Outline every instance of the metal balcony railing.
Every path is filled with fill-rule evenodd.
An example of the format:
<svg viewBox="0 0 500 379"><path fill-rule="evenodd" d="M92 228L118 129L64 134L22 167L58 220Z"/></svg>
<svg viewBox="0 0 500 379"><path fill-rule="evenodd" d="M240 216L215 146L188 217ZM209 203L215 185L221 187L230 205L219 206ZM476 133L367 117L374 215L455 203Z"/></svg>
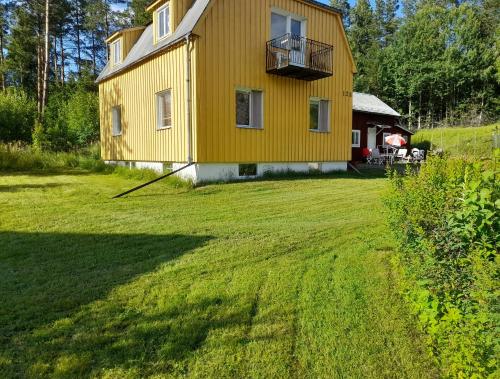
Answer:
<svg viewBox="0 0 500 379"><path fill-rule="evenodd" d="M299 36L290 34L286 34L267 42L266 53L266 68L268 73L291 77L298 79L311 81L331 76L333 75L333 46Z"/></svg>

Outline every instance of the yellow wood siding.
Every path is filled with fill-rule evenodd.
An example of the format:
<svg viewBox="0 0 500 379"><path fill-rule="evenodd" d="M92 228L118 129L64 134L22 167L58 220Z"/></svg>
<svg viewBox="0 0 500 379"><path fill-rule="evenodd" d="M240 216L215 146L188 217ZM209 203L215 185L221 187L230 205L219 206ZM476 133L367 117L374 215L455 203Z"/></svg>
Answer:
<svg viewBox="0 0 500 379"><path fill-rule="evenodd" d="M144 63L99 84L101 136L102 157L106 160L176 162L186 161L187 153L187 148L185 120L185 45L181 44L177 47L150 59ZM157 131L157 116L156 93L172 88L172 101L173 125L171 129ZM122 136L112 136L112 124L111 107L121 104ZM193 106L196 107L196 99L193 99ZM193 70L197 60L193 59ZM194 50L191 55L195 58Z"/></svg>
<svg viewBox="0 0 500 379"><path fill-rule="evenodd" d="M193 0L170 0L175 2L173 4L174 9L173 14L173 24L174 28L178 28L177 27L180 23L191 6Z"/></svg>
<svg viewBox="0 0 500 379"><path fill-rule="evenodd" d="M198 99L196 133L198 141L196 145L198 162L280 162L323 161L348 161L351 157L352 92L353 66L342 30L340 15L294 0L215 0L201 19L194 33L199 34L196 95ZM266 43L270 38L270 22L272 6L307 18L307 38L334 45L334 76L314 82L307 82L267 74L265 65ZM264 130L240 129L236 127L235 90L240 87L264 90ZM317 97L331 99L331 133L309 132L309 97Z"/></svg>
<svg viewBox="0 0 500 379"><path fill-rule="evenodd" d="M122 56L124 60L125 58L143 32L145 28L136 28L128 30L127 30L123 32L122 43Z"/></svg>

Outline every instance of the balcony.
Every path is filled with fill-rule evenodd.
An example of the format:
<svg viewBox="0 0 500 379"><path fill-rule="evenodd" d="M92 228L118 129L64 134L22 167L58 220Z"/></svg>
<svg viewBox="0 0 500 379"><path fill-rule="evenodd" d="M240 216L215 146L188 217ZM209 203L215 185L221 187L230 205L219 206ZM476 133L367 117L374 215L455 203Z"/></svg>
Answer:
<svg viewBox="0 0 500 379"><path fill-rule="evenodd" d="M282 36L267 42L266 55L266 67L267 73L294 78L299 80L312 81L328 77L333 75L333 46L305 38L300 36L290 34L286 34Z"/></svg>

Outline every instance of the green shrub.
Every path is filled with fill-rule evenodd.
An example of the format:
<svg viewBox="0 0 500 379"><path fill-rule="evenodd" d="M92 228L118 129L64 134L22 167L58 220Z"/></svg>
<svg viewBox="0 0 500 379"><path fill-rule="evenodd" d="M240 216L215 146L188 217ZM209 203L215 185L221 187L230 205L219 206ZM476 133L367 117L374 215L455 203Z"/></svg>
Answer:
<svg viewBox="0 0 500 379"><path fill-rule="evenodd" d="M400 244L400 254L395 261L401 273L401 288L421 326L428 336L430 352L440 365L444 377L463 378L485 378L493 374L496 367L495 355L496 337L494 326L498 314L495 308L495 291L498 278L498 259L497 250L500 233L499 197L500 186L493 172L484 170L480 165L462 160L434 157L424 164L419 173L407 172L405 176L400 176L395 172L391 174L392 190L386 199L391 225Z"/></svg>
<svg viewBox="0 0 500 379"><path fill-rule="evenodd" d="M27 96L23 91L10 89L8 91L2 92L0 90L0 141L5 142L22 141L27 142L31 142L31 135L35 120L36 114L36 104L31 100Z"/></svg>
<svg viewBox="0 0 500 379"><path fill-rule="evenodd" d="M75 90L60 90L51 94L44 115L43 125L39 128L35 128L33 139L39 147L46 150L61 151L65 151L83 148L98 141L99 137L99 112L98 97L95 92L90 92L79 88Z"/></svg>
<svg viewBox="0 0 500 379"><path fill-rule="evenodd" d="M65 108L65 117L67 124L69 138L75 146L82 147L97 142L99 139L99 104L97 94L90 92L86 92L79 90L70 97Z"/></svg>

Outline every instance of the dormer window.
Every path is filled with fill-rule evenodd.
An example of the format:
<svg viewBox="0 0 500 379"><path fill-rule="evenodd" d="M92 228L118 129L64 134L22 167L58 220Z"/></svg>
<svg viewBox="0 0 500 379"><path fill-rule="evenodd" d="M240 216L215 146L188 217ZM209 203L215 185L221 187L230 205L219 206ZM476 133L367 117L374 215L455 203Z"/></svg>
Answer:
<svg viewBox="0 0 500 379"><path fill-rule="evenodd" d="M162 7L158 9L157 14L157 31L158 39L162 39L170 34L170 8L168 3Z"/></svg>
<svg viewBox="0 0 500 379"><path fill-rule="evenodd" d="M117 41L111 44L111 54L112 64L115 65L120 64L122 61L121 39L118 39Z"/></svg>

